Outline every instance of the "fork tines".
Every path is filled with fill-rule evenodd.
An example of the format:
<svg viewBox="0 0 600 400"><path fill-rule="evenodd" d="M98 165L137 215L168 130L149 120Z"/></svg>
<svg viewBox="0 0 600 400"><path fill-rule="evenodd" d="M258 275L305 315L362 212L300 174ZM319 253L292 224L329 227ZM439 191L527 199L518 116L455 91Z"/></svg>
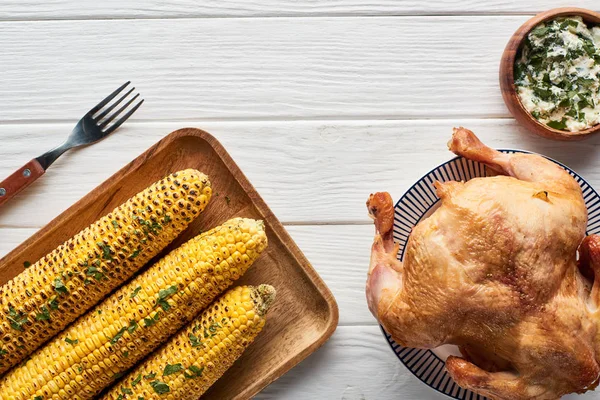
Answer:
<svg viewBox="0 0 600 400"><path fill-rule="evenodd" d="M129 80L108 96L88 112L88 116L94 120L98 126L105 134L109 134L121 125L141 106L144 101L142 98L137 103L130 107L139 97L139 93L131 96L135 89L135 87L130 88L125 94L113 101L131 82ZM129 99L119 108L113 112L114 109L126 99ZM125 110L125 114L115 121Z"/></svg>

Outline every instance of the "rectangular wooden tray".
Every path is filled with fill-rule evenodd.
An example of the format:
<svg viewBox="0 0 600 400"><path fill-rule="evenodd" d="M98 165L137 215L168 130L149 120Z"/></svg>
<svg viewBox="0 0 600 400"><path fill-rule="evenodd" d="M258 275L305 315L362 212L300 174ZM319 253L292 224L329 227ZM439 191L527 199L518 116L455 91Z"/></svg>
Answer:
<svg viewBox="0 0 600 400"><path fill-rule="evenodd" d="M285 230L223 147L213 136L199 129L185 128L171 133L68 209L10 253L0 261L0 283L3 284L24 270L23 262L37 260L141 190L170 173L187 168L195 168L207 174L212 182L213 197L203 214L166 249L163 254L180 245L192 237L235 216L263 219L266 224L269 246L255 264L237 284L272 284L277 290L277 299L268 316L266 327L257 339L237 362L203 397L215 399L241 399L250 398L320 347L335 331L338 321L338 307L331 293Z"/></svg>

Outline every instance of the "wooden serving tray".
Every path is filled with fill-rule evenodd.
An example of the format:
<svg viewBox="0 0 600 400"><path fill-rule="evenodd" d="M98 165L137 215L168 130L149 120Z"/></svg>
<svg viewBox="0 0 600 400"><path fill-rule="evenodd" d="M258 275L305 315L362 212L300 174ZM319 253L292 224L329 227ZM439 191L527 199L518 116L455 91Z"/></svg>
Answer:
<svg viewBox="0 0 600 400"><path fill-rule="evenodd" d="M241 399L250 398L320 347L333 334L338 322L338 308L333 296L286 231L223 147L213 136L199 129L185 128L171 133L64 212L14 250L0 261L0 283L4 284L22 271L24 261L35 261L152 183L175 171L190 168L198 169L209 176L213 190L213 196L205 211L162 253L164 254L196 235L222 223L235 216L241 216L265 220L269 246L255 264L237 284L272 284L277 290L277 297L272 310L268 314L266 327L257 339L235 364L203 397L214 399Z"/></svg>

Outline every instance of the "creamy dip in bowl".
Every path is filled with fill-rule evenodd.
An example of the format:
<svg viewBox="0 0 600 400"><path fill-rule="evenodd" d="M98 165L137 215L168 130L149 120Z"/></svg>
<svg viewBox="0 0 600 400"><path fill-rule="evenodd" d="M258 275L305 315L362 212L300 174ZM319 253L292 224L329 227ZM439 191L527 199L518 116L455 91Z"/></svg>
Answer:
<svg viewBox="0 0 600 400"><path fill-rule="evenodd" d="M527 34L515 58L514 71L514 81L517 93L522 105L535 119L553 129L571 132L578 132L594 127L600 123L600 27L587 25L580 16L565 16L542 22Z"/></svg>

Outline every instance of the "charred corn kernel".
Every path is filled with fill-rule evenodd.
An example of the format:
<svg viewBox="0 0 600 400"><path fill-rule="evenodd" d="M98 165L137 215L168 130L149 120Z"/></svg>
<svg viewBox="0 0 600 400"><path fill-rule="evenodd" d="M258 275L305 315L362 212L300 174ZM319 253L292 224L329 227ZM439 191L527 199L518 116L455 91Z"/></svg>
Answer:
<svg viewBox="0 0 600 400"><path fill-rule="evenodd" d="M242 286L231 289L215 302L198 317L168 341L164 346L138 366L100 399L106 400L143 399L162 399L197 400L237 360L262 329L266 321L265 316L275 297L275 289L269 285L261 285L257 287ZM233 310L238 310L239 316L235 318Z"/></svg>
<svg viewBox="0 0 600 400"><path fill-rule="evenodd" d="M121 284L177 237L206 206L211 196L211 188L207 176L195 170L189 169L172 174L139 193L32 265L0 288L0 375L17 364Z"/></svg>
<svg viewBox="0 0 600 400"><path fill-rule="evenodd" d="M248 262L234 262L228 267L236 267L242 274L268 245L263 222L249 219L235 218L216 228L194 238L169 254L117 291L32 355L28 361L6 374L0 381L0 400L29 400L39 396L43 399L90 399L107 386L122 373L134 365L195 316L234 281L216 274L216 257L212 255L220 252L219 237L234 232L256 232L250 236L257 244L254 250L247 250ZM75 368L77 373L75 379L60 374L70 368ZM60 390L68 385L72 388L73 394L62 396ZM189 278L180 280L185 272Z"/></svg>

